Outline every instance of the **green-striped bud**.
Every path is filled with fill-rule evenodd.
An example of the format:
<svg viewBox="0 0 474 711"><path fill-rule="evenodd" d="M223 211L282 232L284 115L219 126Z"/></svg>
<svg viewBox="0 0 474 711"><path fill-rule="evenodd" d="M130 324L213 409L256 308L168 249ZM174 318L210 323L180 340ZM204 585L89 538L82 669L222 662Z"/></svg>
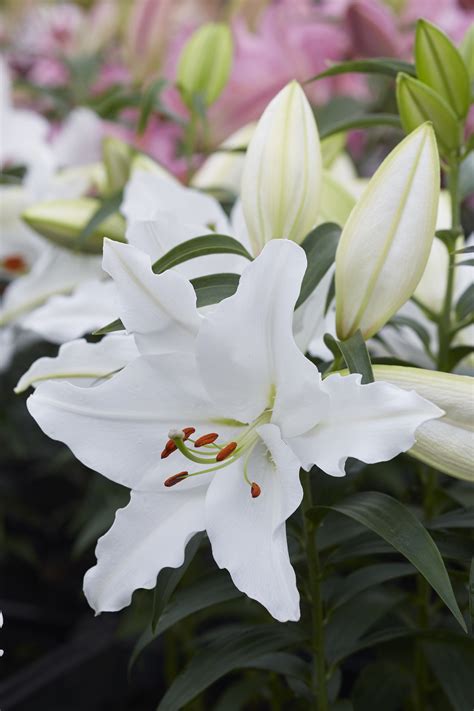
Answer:
<svg viewBox="0 0 474 711"><path fill-rule="evenodd" d="M81 234L100 208L101 204L99 200L91 198L80 198L76 199L48 201L35 204L23 212L22 218L29 227L53 243L63 247L90 254L102 254L103 238L107 237L116 241L125 242L125 222L122 216L116 212L105 217L82 239Z"/></svg>
<svg viewBox="0 0 474 711"><path fill-rule="evenodd" d="M233 50L233 42L231 32L228 26L223 23L208 23L197 30L191 37L185 45L180 56L177 71L177 83L184 101L189 108L194 108L194 102L197 95L202 100L205 106L209 106L215 102L226 85L231 69Z"/></svg>

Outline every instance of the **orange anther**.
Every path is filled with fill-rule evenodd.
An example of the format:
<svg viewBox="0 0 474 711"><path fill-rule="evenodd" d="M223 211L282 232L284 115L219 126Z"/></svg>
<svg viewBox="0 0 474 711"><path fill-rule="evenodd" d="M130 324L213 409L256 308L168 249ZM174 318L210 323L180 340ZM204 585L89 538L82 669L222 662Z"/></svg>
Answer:
<svg viewBox="0 0 474 711"><path fill-rule="evenodd" d="M261 492L261 488L260 487L257 483L253 482L252 481L251 488L251 494L252 498L256 498L260 496Z"/></svg>
<svg viewBox="0 0 474 711"><path fill-rule="evenodd" d="M178 473L168 478L164 481L164 486L167 487L171 487L179 483L188 477L188 473L187 471L183 471L183 472Z"/></svg>
<svg viewBox="0 0 474 711"><path fill-rule="evenodd" d="M6 270L14 272L20 272L25 271L27 266L25 261L21 255L14 254L4 258L2 261L2 265Z"/></svg>
<svg viewBox="0 0 474 711"><path fill-rule="evenodd" d="M211 433L203 435L196 440L194 444L195 447L200 447L204 446L208 444L212 444L218 437L219 435L216 433Z"/></svg>
<svg viewBox="0 0 474 711"><path fill-rule="evenodd" d="M224 460L230 456L234 451L237 447L237 442L231 442L225 446L217 455L216 457L216 461L220 462L220 461Z"/></svg>
<svg viewBox="0 0 474 711"><path fill-rule="evenodd" d="M183 428L184 437L184 441L185 441L196 431L195 428L191 427L185 427L187 428Z"/></svg>
<svg viewBox="0 0 474 711"><path fill-rule="evenodd" d="M172 453L177 450L177 446L173 440L168 440L166 444L164 449L161 454L161 459L167 458Z"/></svg>

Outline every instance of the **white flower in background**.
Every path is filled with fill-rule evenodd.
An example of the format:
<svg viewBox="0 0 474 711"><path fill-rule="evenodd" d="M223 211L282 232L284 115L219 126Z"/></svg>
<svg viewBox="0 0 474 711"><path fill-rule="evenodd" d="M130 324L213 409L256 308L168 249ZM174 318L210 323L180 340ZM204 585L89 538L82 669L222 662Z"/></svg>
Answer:
<svg viewBox="0 0 474 711"><path fill-rule="evenodd" d="M0 186L0 278L11 282L4 290L0 304L0 336L3 348L0 367L6 367L17 344L25 341L25 330L59 343L98 327L111 318L111 298L103 299L98 280L104 279L100 257L77 254L72 251L55 246L27 227L21 219L21 214L27 207L36 202L77 197L87 192L94 183L97 173L97 166L83 166L84 161L95 161L99 159L102 128L101 120L88 109L79 108L72 112L54 137L48 141L51 128L46 120L34 112L14 109L12 102L10 83L6 67L3 62L0 66L0 92L1 138L0 163L25 165L27 169L23 184ZM65 305L58 295L74 293L77 288L69 313L65 313ZM79 288L87 283L88 298L97 300L92 308Z"/></svg>
<svg viewBox="0 0 474 711"><path fill-rule="evenodd" d="M416 428L443 413L439 408L415 394L384 383L360 385L360 376L330 376L323 382L316 368L298 349L292 335L293 310L306 266L305 251L289 240L276 240L267 244L260 256L244 270L236 295L221 302L204 317L196 310L194 293L188 281L174 271L153 275L149 257L132 246L106 241L103 264L113 277L124 305L119 314L135 337L140 354L107 382L86 389L66 382L42 382L27 402L30 412L48 436L65 442L85 465L132 489L130 505L118 512L111 530L97 543L97 564L85 577L85 594L96 612L117 610L127 605L135 588L153 588L160 569L182 565L186 543L197 532L206 529L218 567L227 568L238 588L264 605L278 621L299 619L299 596L287 549L285 521L298 508L302 495L298 472L301 466L309 470L314 462L330 475L343 476L346 457L355 457L367 462L385 461L414 445ZM169 303L179 303L179 314L168 311ZM172 344L175 352L163 352L165 345Z"/></svg>

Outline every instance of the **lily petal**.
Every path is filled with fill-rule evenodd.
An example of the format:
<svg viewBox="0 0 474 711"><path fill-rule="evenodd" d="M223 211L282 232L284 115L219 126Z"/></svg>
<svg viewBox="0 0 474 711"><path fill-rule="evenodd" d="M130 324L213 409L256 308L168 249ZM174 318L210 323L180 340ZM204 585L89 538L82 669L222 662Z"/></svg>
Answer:
<svg viewBox="0 0 474 711"><path fill-rule="evenodd" d="M113 277L118 294L119 305L117 311L128 331L134 334L138 348L143 353L151 352L155 354L164 352L187 351L192 348L201 321L196 306L196 294L190 282L173 270L157 275L153 273L150 257L145 253L131 245L123 245L107 238L104 242L103 268Z"/></svg>
<svg viewBox="0 0 474 711"><path fill-rule="evenodd" d="M197 355L201 373L207 389L214 401L225 406L228 415L244 422L250 422L268 407L273 405L274 421L281 425L306 429L293 420L303 418L307 429L311 426L305 419L309 415L313 424L319 416L315 409L314 389L318 390L319 375L317 369L299 351L292 334L293 311L306 265L304 250L289 240L275 240L268 243L258 258L247 267L243 273L236 294L218 304L203 322L196 343ZM299 376L297 381L287 378L290 370ZM298 401L298 410L293 406Z"/></svg>
<svg viewBox="0 0 474 711"><path fill-rule="evenodd" d="M26 314L44 303L51 297L57 294L72 292L80 284L103 276L99 258L94 256L88 256L76 254L68 250L50 246L44 251L29 273L24 276L19 277L5 289L2 305L0 309L0 325L4 325L21 319Z"/></svg>
<svg viewBox="0 0 474 711"><path fill-rule="evenodd" d="M99 381L110 376L121 369L139 355L133 337L123 334L106 336L98 343L89 343L83 339L72 341L61 346L56 357L43 357L34 362L27 371L20 379L15 389L15 393L20 393L31 387L35 387L41 382L48 380L65 380L85 387L95 384Z"/></svg>
<svg viewBox="0 0 474 711"><path fill-rule="evenodd" d="M413 390L437 405L445 411L445 415L439 419L431 420L421 425L416 432L416 443L408 453L438 470L458 478L474 482L474 382L471 377L415 368L391 366L374 366L375 379L385 381L404 389Z"/></svg>
<svg viewBox="0 0 474 711"><path fill-rule="evenodd" d="M111 379L95 387L83 388L64 382L42 382L26 402L30 413L47 435L68 445L78 459L86 465L114 481L137 490L162 491L164 480L183 469L191 472L202 469L201 465L175 455L162 460L160 456L168 437L170 427L182 428L190 426L199 427L202 433L216 431L215 419L223 417L225 413L217 412L202 387L194 358L182 352L157 356L143 356L134 360ZM180 489L196 486L208 476L191 477L179 485ZM220 423L218 432L230 442L229 429Z"/></svg>
<svg viewBox="0 0 474 711"><path fill-rule="evenodd" d="M415 444L417 428L427 422L444 414L442 410L412 390L408 392L387 383L380 382L361 385L361 376L357 374L343 376L335 373L323 381L322 388L330 398L330 404L324 419L314 428L302 436L291 439L288 443L299 457L303 467L309 471L313 463L332 476L343 476L346 459L351 456L368 463L390 460L399 453L407 451Z"/></svg>
<svg viewBox="0 0 474 711"><path fill-rule="evenodd" d="M30 313L22 319L22 327L33 331L53 343L63 343L94 331L115 318L117 312L114 305L116 300L115 287L111 281L92 280L81 285L70 295L57 295L52 297L44 304Z"/></svg>
<svg viewBox="0 0 474 711"><path fill-rule="evenodd" d="M237 588L266 607L275 619L282 621L299 620L299 598L294 571L289 560L285 522L300 504L302 497L298 461L282 440L278 428L270 424L259 427L258 432L263 441L257 444L249 460L248 469L252 477L261 489L260 497L252 498L249 487L238 464L216 474L209 487L206 499L206 527L212 548L213 556L219 567L228 569Z"/></svg>
<svg viewBox="0 0 474 711"><path fill-rule="evenodd" d="M130 502L127 507L118 510L112 527L98 542L96 549L97 564L86 573L84 581L84 590L87 600L96 613L107 611L118 611L130 603L133 592L139 588L151 589L155 586L158 573L165 567L176 568L183 564L186 544L194 534L204 529L204 492L201 488L193 490L155 494L132 492Z"/></svg>
<svg viewBox="0 0 474 711"><path fill-rule="evenodd" d="M218 202L212 197L191 188L187 188L172 180L152 173L137 170L133 174L125 189L121 212L126 217L128 222L140 220L152 220L162 212L172 212L183 222L196 223L209 226L215 231L227 234L229 229L227 217Z"/></svg>

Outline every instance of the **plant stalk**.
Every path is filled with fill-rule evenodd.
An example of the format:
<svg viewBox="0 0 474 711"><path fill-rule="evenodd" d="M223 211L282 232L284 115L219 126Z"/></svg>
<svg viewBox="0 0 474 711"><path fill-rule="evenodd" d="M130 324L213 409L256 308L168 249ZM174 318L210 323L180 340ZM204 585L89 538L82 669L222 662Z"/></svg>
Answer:
<svg viewBox="0 0 474 711"><path fill-rule="evenodd" d="M450 372L449 355L452 337L452 329L451 318L454 287L455 267L455 239L449 248L449 259L446 290L444 299L443 308L438 325L438 329L439 349L437 367L439 371ZM454 159L450 165L448 177L448 184L451 203L451 229L456 233L461 233L460 205L459 194L459 163Z"/></svg>
<svg viewBox="0 0 474 711"><path fill-rule="evenodd" d="M313 505L310 473L302 472L301 478L304 495L303 500L303 521L305 545L308 573L309 587L312 605L312 641L313 663L313 687L317 703L317 711L328 711L329 707L328 702L327 681L325 651L324 620L324 614L321 585L321 569L317 544L317 526L306 515Z"/></svg>

